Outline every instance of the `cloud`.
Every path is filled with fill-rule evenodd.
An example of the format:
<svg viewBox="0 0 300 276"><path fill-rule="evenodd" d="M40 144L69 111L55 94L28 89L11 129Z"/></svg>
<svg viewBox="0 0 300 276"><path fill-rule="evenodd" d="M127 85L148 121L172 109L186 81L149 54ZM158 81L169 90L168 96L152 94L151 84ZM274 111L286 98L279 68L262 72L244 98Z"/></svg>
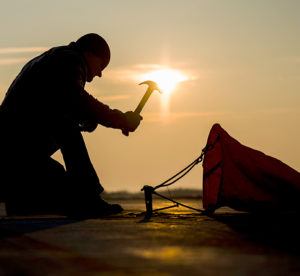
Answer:
<svg viewBox="0 0 300 276"><path fill-rule="evenodd" d="M112 102L116 101L130 98L130 96L128 95L113 95L111 96L103 96L99 97L99 101L100 100L104 102Z"/></svg>
<svg viewBox="0 0 300 276"><path fill-rule="evenodd" d="M0 58L0 65L7 65L16 64L23 63L29 60L29 58Z"/></svg>
<svg viewBox="0 0 300 276"><path fill-rule="evenodd" d="M172 112L165 114L163 112L159 113L144 113L142 114L145 121L149 122L153 122L162 121L162 118L167 118L169 122L170 121L173 121L181 119L191 118L202 117L212 117L220 115L225 115L225 112L219 112L212 111L208 112Z"/></svg>
<svg viewBox="0 0 300 276"><path fill-rule="evenodd" d="M298 108L290 107L281 107L283 108L277 107L279 108L268 108L255 111L255 114L259 114L257 113L264 114L269 114L273 115L282 114L291 114L298 113L300 112Z"/></svg>
<svg viewBox="0 0 300 276"><path fill-rule="evenodd" d="M164 112L144 113L142 115L145 122L159 122L166 123L164 122L173 123L179 120L191 119L204 118L228 120L241 120L251 118L261 117L265 116L286 115L291 115L298 116L300 111L296 108L266 108L266 109L246 111L241 112L225 111L208 111L202 112L204 111L186 112L172 112L162 113Z"/></svg>
<svg viewBox="0 0 300 276"><path fill-rule="evenodd" d="M102 102L113 102L130 98L132 97L132 95L124 93L125 94L120 94L120 92L114 93L114 91L110 91L108 95L106 92L105 94L104 89L100 89L97 85L90 83L88 83L85 88L88 92Z"/></svg>
<svg viewBox="0 0 300 276"><path fill-rule="evenodd" d="M143 76L157 70L168 69L170 69L175 70L180 72L186 76L186 81L198 79L198 76L193 72L189 70L186 70L182 68L174 68L176 67L160 64L133 64L135 65L124 66L116 68L110 69L106 69L105 77L114 80L132 82L130 81L138 82L142 80L142 76Z"/></svg>
<svg viewBox="0 0 300 276"><path fill-rule="evenodd" d="M286 62L291 63L296 63L296 64L300 63L300 56L285 56L287 57L283 57L278 60Z"/></svg>
<svg viewBox="0 0 300 276"><path fill-rule="evenodd" d="M3 65L9 65L23 63L27 62L30 58L26 57L16 57L13 55L25 55L29 53L40 53L45 51L49 49L49 47L10 47L8 48L0 48L0 66Z"/></svg>
<svg viewBox="0 0 300 276"><path fill-rule="evenodd" d="M10 47L8 48L0 48L0 54L4 55L7 54L13 54L26 53L30 53L43 52L49 49L49 47Z"/></svg>

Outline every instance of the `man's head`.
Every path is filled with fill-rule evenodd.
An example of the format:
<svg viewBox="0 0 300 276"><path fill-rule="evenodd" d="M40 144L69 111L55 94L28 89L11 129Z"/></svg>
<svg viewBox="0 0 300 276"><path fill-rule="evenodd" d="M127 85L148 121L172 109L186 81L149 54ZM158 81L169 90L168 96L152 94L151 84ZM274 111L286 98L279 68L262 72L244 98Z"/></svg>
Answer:
<svg viewBox="0 0 300 276"><path fill-rule="evenodd" d="M86 59L88 66L87 82L91 82L95 76L102 77L102 71L108 64L110 60L110 50L108 45L106 41L102 37L97 34L93 33L89 33L79 38L76 43L83 53Z"/></svg>

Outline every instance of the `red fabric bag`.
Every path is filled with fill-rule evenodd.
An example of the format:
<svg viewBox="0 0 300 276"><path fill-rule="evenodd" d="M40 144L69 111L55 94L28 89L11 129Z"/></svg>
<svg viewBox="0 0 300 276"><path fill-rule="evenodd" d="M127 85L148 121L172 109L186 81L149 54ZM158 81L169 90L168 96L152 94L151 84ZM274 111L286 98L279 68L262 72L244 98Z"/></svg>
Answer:
<svg viewBox="0 0 300 276"><path fill-rule="evenodd" d="M300 173L278 160L259 151L243 145L229 135L219 124L215 124L212 128L208 138L207 145L213 145L212 149L206 152L203 163L203 206L206 210L213 211L218 208L223 206L227 206L237 210L247 211L280 210L289 211L300 210Z"/></svg>

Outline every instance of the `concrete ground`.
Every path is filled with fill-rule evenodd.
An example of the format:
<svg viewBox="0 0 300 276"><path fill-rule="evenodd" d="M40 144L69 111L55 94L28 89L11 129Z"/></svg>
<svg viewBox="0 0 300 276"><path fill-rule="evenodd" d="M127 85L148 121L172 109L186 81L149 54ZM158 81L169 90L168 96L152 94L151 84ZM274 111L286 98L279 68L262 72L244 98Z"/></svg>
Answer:
<svg viewBox="0 0 300 276"><path fill-rule="evenodd" d="M142 200L127 200L121 203L126 210L121 214L97 219L77 220L54 216L18 217L0 217L0 275L153 275L300 275L300 232L300 228L297 224L299 217L294 214L272 214L256 216L223 208L211 217L201 215L197 212L182 208L170 209L153 216L150 221L144 222L141 213L145 208ZM181 200L187 204L201 208L201 202L194 200ZM156 207L162 207L166 205L163 201L155 199Z"/></svg>

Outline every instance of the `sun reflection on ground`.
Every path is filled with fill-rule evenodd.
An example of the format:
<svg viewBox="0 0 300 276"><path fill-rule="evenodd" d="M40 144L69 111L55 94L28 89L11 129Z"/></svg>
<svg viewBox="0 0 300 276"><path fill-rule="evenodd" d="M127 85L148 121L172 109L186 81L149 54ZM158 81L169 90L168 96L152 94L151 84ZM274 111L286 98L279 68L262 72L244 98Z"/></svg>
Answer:
<svg viewBox="0 0 300 276"><path fill-rule="evenodd" d="M141 250L134 250L132 253L141 257L149 259L158 259L162 261L178 261L184 254L184 253L180 247L172 246L168 246L164 247L152 248Z"/></svg>

